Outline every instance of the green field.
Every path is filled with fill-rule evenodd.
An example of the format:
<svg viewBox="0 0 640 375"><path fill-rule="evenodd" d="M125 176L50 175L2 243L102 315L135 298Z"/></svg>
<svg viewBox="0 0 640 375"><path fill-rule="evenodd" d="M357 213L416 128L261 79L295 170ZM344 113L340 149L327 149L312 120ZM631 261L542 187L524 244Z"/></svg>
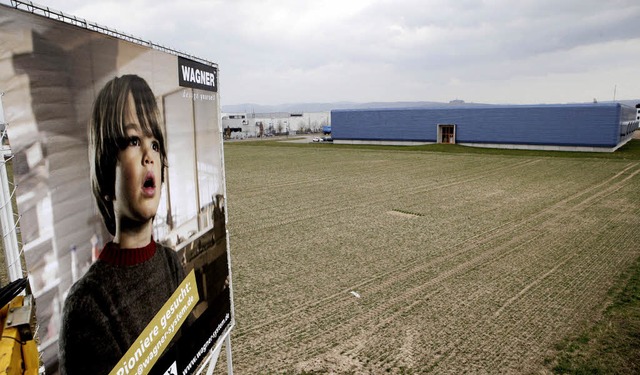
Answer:
<svg viewBox="0 0 640 375"><path fill-rule="evenodd" d="M232 336L233 362L236 373L539 373L572 370L563 353L585 352L586 348L575 349L572 338L588 343L584 333L606 320L611 306L639 255L640 167L639 144L635 141L614 154L549 153L428 147L357 147L319 144L295 145L272 142L226 142L225 155L236 325Z"/></svg>

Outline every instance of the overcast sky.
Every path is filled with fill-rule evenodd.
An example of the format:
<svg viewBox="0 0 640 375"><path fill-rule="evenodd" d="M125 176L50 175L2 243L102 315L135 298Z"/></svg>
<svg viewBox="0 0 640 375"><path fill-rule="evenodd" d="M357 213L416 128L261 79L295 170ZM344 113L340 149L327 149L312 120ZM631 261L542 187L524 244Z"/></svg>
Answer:
<svg viewBox="0 0 640 375"><path fill-rule="evenodd" d="M183 1L151 0L40 0L35 2L219 64L221 104L225 105L245 103L276 104L308 102L433 101L447 102L455 98L469 102L526 104L601 101L629 99L640 98L640 1L636 0L477 0L382 0L376 1L354 0L199 0Z"/></svg>

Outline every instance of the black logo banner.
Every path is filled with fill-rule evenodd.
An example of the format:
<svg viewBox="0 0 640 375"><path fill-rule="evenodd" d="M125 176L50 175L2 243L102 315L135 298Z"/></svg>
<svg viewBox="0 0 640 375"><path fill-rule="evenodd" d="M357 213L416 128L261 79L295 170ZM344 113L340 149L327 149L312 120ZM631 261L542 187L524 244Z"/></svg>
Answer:
<svg viewBox="0 0 640 375"><path fill-rule="evenodd" d="M191 60L182 57L178 57L178 64L179 86L183 87L187 87L217 92L218 80L218 71L216 67L207 65Z"/></svg>

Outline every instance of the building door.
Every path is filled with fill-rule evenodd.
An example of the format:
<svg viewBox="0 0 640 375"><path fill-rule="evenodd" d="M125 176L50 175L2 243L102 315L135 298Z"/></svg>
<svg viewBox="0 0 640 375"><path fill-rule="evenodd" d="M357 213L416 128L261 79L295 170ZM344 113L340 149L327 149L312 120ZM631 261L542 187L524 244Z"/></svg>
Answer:
<svg viewBox="0 0 640 375"><path fill-rule="evenodd" d="M455 125L447 124L449 125L438 125L438 143L455 144Z"/></svg>

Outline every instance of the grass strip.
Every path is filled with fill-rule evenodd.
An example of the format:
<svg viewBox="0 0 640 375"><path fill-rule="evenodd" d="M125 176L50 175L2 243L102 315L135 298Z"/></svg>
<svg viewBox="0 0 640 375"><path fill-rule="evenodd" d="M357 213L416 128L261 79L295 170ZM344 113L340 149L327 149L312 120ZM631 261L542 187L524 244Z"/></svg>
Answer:
<svg viewBox="0 0 640 375"><path fill-rule="evenodd" d="M640 160L640 139L633 139L614 152L593 152L559 151L529 150L507 149L475 147L465 146L453 144L435 144L412 146L370 145L362 145L334 144L329 142L313 143L303 143L283 142L283 140L249 140L233 142L233 146L250 147L260 146L267 147L288 147L330 149L345 149L403 151L422 152L438 152L468 154L495 155L536 157L590 158L625 160ZM289 138L290 141L297 138Z"/></svg>
<svg viewBox="0 0 640 375"><path fill-rule="evenodd" d="M631 268L624 273L611 290L613 301L606 309L601 320L591 327L587 328L581 333L564 340L556 346L556 352L554 356L545 360L546 365L554 374L640 374L640 259L638 259Z"/></svg>

